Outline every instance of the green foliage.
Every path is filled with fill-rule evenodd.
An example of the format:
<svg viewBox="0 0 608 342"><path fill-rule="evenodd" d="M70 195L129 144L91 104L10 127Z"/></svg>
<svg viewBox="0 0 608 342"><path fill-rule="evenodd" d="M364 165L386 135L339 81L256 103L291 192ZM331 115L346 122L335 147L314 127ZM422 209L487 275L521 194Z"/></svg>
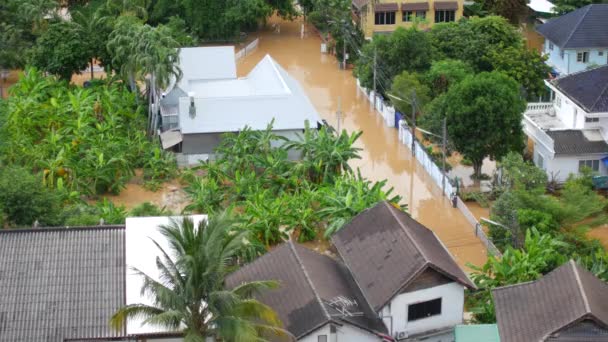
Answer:
<svg viewBox="0 0 608 342"><path fill-rule="evenodd" d="M519 47L512 46L505 49L500 47L488 52L488 57L493 69L501 72L512 78L525 88L529 95L534 96L539 96L546 92L546 87L543 80L547 78L552 68L546 64L547 56L542 56L536 51L523 46Z"/></svg>
<svg viewBox="0 0 608 342"><path fill-rule="evenodd" d="M505 18L511 23L515 25L519 24L529 13L528 4L527 0L484 0L480 2L482 10L487 13L491 13Z"/></svg>
<svg viewBox="0 0 608 342"><path fill-rule="evenodd" d="M519 94L517 83L509 77L497 72L481 73L475 76L470 76L452 87L446 94L438 113L432 113L436 115L446 115L448 136L455 147L462 155L473 162L475 175L480 176L483 159L488 156L493 159L500 159L511 151L519 151L524 149L524 136L521 124L522 116L526 104Z"/></svg>
<svg viewBox="0 0 608 342"><path fill-rule="evenodd" d="M552 2L554 5L554 9L558 15L562 15L580 8L590 4L594 4L605 3L604 1L600 0L556 0Z"/></svg>
<svg viewBox="0 0 608 342"><path fill-rule="evenodd" d="M20 227L25 226L32 226L36 220L40 226L50 226L57 225L60 221L60 197L42 185L41 176L30 173L27 169L14 166L0 168L0 217L2 218L3 224Z"/></svg>
<svg viewBox="0 0 608 342"><path fill-rule="evenodd" d="M404 71L394 78L391 90L392 94L400 98L404 97L408 99L412 97L414 91L416 95L417 104L419 107L423 107L430 102L431 96L431 89L420 80L420 75L406 71ZM400 112L405 113L411 112L411 107L410 103L390 97L391 101Z"/></svg>
<svg viewBox="0 0 608 342"><path fill-rule="evenodd" d="M432 92L435 97L446 92L452 86L460 82L473 73L472 67L460 60L452 60L448 59L446 60L436 61L432 63L430 70L426 73L425 77L429 85Z"/></svg>
<svg viewBox="0 0 608 342"><path fill-rule="evenodd" d="M149 202L143 202L129 211L129 216L134 217L158 216L170 216L173 214L168 210L164 207L161 208L154 204Z"/></svg>
<svg viewBox="0 0 608 342"><path fill-rule="evenodd" d="M478 289L467 296L467 306L473 314L474 323L496 323L496 318L491 293L492 289L497 287L535 280L567 261L566 257L559 252L568 246L563 242L547 234L542 234L532 228L526 234L524 248L520 250L509 247L500 258L491 255L482 267L469 264L468 266L473 269L472 279Z"/></svg>
<svg viewBox="0 0 608 342"><path fill-rule="evenodd" d="M505 18L498 16L490 16L482 18L473 18L457 22L437 24L432 27L430 31L430 36L433 46L437 53L437 59L459 59L472 66L477 71L492 71L491 61L486 55L496 48L505 49L511 47L519 47L523 46L523 42L522 37L515 27L508 23Z"/></svg>
<svg viewBox="0 0 608 342"><path fill-rule="evenodd" d="M532 163L524 161L521 154L514 152L509 152L500 162L502 173L501 185L509 189L536 190L544 191L547 185L547 175L545 171L537 167Z"/></svg>
<svg viewBox="0 0 608 342"><path fill-rule="evenodd" d="M111 201L105 198L103 200L97 203L96 207L99 213L105 224L124 224L126 220L127 215L127 211L125 206L117 206Z"/></svg>
<svg viewBox="0 0 608 342"><path fill-rule="evenodd" d="M78 25L72 21L59 21L49 25L48 29L37 39L36 46L33 50L31 60L31 64L41 70L58 75L63 79L69 81L74 73L80 73L81 70L85 69L91 57L87 47L87 38L79 29Z"/></svg>
<svg viewBox="0 0 608 342"><path fill-rule="evenodd" d="M235 265L239 258L251 250L250 235L247 231L239 229L233 220L225 215L214 215L196 225L189 219L174 221L169 225L160 227L161 233L168 239L169 249L163 249L155 242L161 253L157 261L160 282L139 270L135 270L143 280L142 292L153 298L154 305L140 304L132 304L119 309L111 319L111 325L119 331L129 320L143 317L147 322L171 331L181 331L186 341L204 341L208 338L227 341L263 341L263 337L288 334L283 329L276 313L269 307L253 299L262 291L267 291L278 287L277 282L264 280L240 284L233 289L225 289L225 278L235 269Z"/></svg>
<svg viewBox="0 0 608 342"><path fill-rule="evenodd" d="M145 120L140 107L134 105L134 96L118 83L102 83L87 89L67 85L50 77L44 77L35 69L28 69L17 84L11 88L11 96L6 102L6 109L0 113L1 119L0 135L4 138L0 148L0 160L10 164L21 165L29 169L42 172L43 176L40 182L53 189L62 188L88 195L96 195L108 192L118 193L134 173L134 167L144 167L144 173L148 179L161 180L171 176L166 157L154 158L157 154L154 145L148 141L145 132Z"/></svg>
<svg viewBox="0 0 608 342"><path fill-rule="evenodd" d="M376 58L378 67L382 69L383 73L386 77L390 77L401 74L403 71L416 72L424 72L429 68L433 59L433 50L430 37L426 32L413 28L406 29L398 28L390 35L375 35L370 43L363 46L362 57L355 68L355 73L360 80L363 86L370 89L373 88L373 73L374 53L378 54ZM391 79L380 77L378 80L377 91L391 88Z"/></svg>
<svg viewBox="0 0 608 342"><path fill-rule="evenodd" d="M186 212L213 213L230 207L237 213L242 225L251 231L256 242L266 246L274 245L291 236L302 242L313 240L333 233L355 215L383 200L398 204L400 196L390 196L391 190L384 191L385 182L372 183L359 176L355 178L348 162L357 158L359 149L353 146L362 133L349 134L345 131L338 134L326 128L316 131L307 128L303 135L292 141L287 141L273 133L271 125L265 131L254 131L246 127L238 134L226 134L216 151L217 161L201 163L200 168L185 173L183 178L186 184L185 190L193 203L186 207ZM301 160L291 161L287 156L301 155Z"/></svg>
<svg viewBox="0 0 608 342"><path fill-rule="evenodd" d="M160 184L174 178L177 173L177 163L173 154L163 150L158 146L150 148L151 152L144 158L144 174L143 174L145 183L144 186L149 189L155 191L160 188Z"/></svg>

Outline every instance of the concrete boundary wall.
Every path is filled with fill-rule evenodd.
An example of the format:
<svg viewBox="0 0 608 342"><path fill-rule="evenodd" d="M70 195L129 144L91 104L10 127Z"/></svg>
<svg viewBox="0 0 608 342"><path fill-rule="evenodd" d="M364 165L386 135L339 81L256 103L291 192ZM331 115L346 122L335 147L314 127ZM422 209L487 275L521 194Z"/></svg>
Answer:
<svg viewBox="0 0 608 342"><path fill-rule="evenodd" d="M238 61L251 53L256 50L259 44L259 38L256 38L255 40L250 43L244 48L239 51L235 54L235 60Z"/></svg>

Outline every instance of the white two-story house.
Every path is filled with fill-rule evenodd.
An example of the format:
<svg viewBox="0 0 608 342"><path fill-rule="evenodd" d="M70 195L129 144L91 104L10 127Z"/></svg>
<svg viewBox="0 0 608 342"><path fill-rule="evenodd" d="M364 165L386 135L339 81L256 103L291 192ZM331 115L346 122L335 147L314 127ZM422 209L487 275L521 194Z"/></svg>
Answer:
<svg viewBox="0 0 608 342"><path fill-rule="evenodd" d="M608 65L569 75L546 82L547 86L551 89L553 102L544 103L530 103L527 110L524 114L524 130L530 139L533 146L533 156L535 164L547 172L550 180L561 182L565 181L569 175L579 173L583 167L589 167L598 175L608 175L608 170L605 164L608 160Z"/></svg>
<svg viewBox="0 0 608 342"><path fill-rule="evenodd" d="M552 19L537 27L537 31L545 38L544 49L544 54L548 56L547 62L558 75L566 75L584 70L591 66L608 65L608 19L608 4L591 4L556 18Z"/></svg>

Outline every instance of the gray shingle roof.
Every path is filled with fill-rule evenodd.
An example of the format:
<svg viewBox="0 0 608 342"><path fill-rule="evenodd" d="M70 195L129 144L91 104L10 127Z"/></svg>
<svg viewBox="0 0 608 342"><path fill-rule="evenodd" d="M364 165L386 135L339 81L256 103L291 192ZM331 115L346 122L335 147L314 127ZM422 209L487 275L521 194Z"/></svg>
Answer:
<svg viewBox="0 0 608 342"><path fill-rule="evenodd" d="M556 88L567 96L588 113L608 112L608 65L592 69L562 77L552 81L551 82ZM608 27L605 29L608 31Z"/></svg>
<svg viewBox="0 0 608 342"><path fill-rule="evenodd" d="M537 31L556 45L563 49L590 48L603 48L608 47L608 22L606 19L608 16L608 4L591 4L556 18L549 20L545 24L538 26Z"/></svg>
<svg viewBox="0 0 608 342"><path fill-rule="evenodd" d="M375 310L379 310L402 289L415 280L417 276L429 267L449 278L466 286L474 288L474 286L433 232L406 214L386 202L381 202L374 207L362 212L332 237L332 241L371 306Z"/></svg>
<svg viewBox="0 0 608 342"><path fill-rule="evenodd" d="M557 155L569 155L592 154L597 154L608 153L608 144L603 139L599 131L565 130L545 131L554 141L554 150ZM588 136L595 137L591 141Z"/></svg>
<svg viewBox="0 0 608 342"><path fill-rule="evenodd" d="M120 336L121 333L110 329L108 322L112 314L124 304L125 277L124 248L124 227L94 227L87 228L38 229L34 230L0 231L0 326L0 341L22 342L62 342L68 338L95 338Z"/></svg>
<svg viewBox="0 0 608 342"><path fill-rule="evenodd" d="M344 265L326 256L319 254L290 241L277 247L268 253L230 275L226 280L226 287L233 288L246 281L261 280L275 280L280 282L280 288L261 294L258 299L273 308L278 314L286 329L299 338L332 321L347 322L361 328L376 332L385 333L386 329L383 324L374 314L361 296ZM347 317L341 316L330 303L339 296L353 300L358 304L348 309L352 312L363 312L364 316L357 316Z"/></svg>
<svg viewBox="0 0 608 342"><path fill-rule="evenodd" d="M585 333L591 336L596 333L595 338L588 341L608 341L608 335L598 338L598 334L604 334L608 325L608 285L583 268L570 261L536 281L499 288L493 290L497 321L502 342L557 341L568 341L574 334L579 336L577 341L581 342L587 340L579 338ZM581 331L569 331L573 323L582 323L576 327ZM557 332L565 334L561 338L557 336ZM587 324L589 331L585 328Z"/></svg>

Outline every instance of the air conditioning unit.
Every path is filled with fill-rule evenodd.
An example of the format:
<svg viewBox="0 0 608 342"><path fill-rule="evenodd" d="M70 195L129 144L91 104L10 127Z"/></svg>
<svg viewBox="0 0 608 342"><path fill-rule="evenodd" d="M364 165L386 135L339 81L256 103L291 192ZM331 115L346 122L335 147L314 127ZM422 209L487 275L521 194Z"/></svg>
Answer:
<svg viewBox="0 0 608 342"><path fill-rule="evenodd" d="M408 337L408 333L405 331L399 331L401 332L396 332L394 337L398 340L404 339Z"/></svg>

